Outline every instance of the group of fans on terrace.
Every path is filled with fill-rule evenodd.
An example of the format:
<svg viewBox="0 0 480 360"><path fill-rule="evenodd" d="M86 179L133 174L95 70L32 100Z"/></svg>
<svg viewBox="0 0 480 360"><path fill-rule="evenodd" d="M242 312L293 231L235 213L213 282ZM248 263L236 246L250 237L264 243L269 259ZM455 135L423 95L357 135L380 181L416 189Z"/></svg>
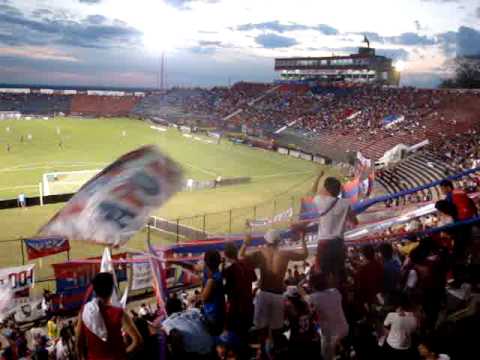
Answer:
<svg viewBox="0 0 480 360"><path fill-rule="evenodd" d="M198 90L171 89L166 96L172 105L176 105L193 114L206 114L213 115L220 119L239 110L243 111L228 120L225 126L235 126L246 125L251 129L259 128L274 131L297 119L296 128L304 132L322 133L326 131L339 132L355 132L358 136L372 139L400 134L410 134L423 139L428 130L433 130L441 123L448 131L448 127L464 121L463 115L447 114L445 113L452 103L461 99L467 102L475 102L479 96L475 93L463 94L439 90L432 90L409 88L391 88L367 86L329 87L288 84L280 85L238 83L230 88L196 89ZM391 115L405 117L400 126L393 126L386 129L383 120Z"/></svg>
<svg viewBox="0 0 480 360"><path fill-rule="evenodd" d="M455 189L450 181L443 181L442 188L445 198L435 203L438 213L407 223L403 229L393 228L388 232L409 232L408 240L379 242L389 234L376 234L375 244L361 244L345 248L344 233L349 226L359 223L348 199L338 199L341 186L336 178L323 179L319 176L313 187L314 199L319 215L316 253L309 257L305 235L306 225L303 221L291 224L293 247L283 247L279 231L271 230L266 233L264 246L252 248L252 237L247 233L240 249L228 243L222 254L216 251L205 252L203 262L192 265L181 264L202 275L202 289L170 294L164 305L153 311L144 303L138 311L125 311L110 304L115 282L110 273L100 273L92 280L96 298L85 304L76 320L59 320L51 313L46 329L38 324L26 332L10 320L2 324L2 360L27 358L38 359L283 359L301 358L324 359L424 359L429 360L466 359L475 357L477 329L479 317L477 306L480 278L480 251L477 227L470 224L457 226L428 237L418 238L415 232L430 227L467 220L478 215L476 205L463 190Z"/></svg>

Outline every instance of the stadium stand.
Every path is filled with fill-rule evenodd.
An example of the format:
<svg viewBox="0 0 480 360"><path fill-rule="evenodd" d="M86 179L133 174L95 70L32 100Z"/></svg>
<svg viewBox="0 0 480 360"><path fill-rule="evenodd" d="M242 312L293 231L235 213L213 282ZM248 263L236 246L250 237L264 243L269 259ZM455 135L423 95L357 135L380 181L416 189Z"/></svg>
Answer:
<svg viewBox="0 0 480 360"><path fill-rule="evenodd" d="M23 114L32 115L49 115L57 113L69 114L70 110L71 97L63 95L35 94L16 94L2 93L0 96L0 111L18 111Z"/></svg>
<svg viewBox="0 0 480 360"><path fill-rule="evenodd" d="M74 115L101 116L128 116L131 112L139 100L139 98L135 96L108 96L90 95L78 94L73 96L71 107L71 114Z"/></svg>

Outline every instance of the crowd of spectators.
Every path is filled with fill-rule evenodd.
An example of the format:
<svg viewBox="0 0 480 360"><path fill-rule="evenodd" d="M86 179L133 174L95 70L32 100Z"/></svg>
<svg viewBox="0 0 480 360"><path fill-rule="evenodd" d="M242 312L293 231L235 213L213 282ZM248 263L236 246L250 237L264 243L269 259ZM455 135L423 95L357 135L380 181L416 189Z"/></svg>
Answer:
<svg viewBox="0 0 480 360"><path fill-rule="evenodd" d="M302 223L291 225L296 238L286 249L281 243L278 231L272 230L265 235L266 246L250 249L252 238L247 234L240 249L229 243L222 253L212 250L205 253L202 263L181 265L202 275L202 288L170 293L163 309L144 303L128 312L110 305L113 288L113 277L106 273L99 273L92 283L97 298L85 305L78 318L60 319L50 312L46 326L36 322L30 329L21 328L10 319L1 325L1 360L20 359L250 359L290 359L297 357L329 360L334 359L468 359L475 353L476 325L479 319L480 264L478 230L472 226L459 226L427 237L416 234L430 228L466 220L476 215L476 206L465 193L446 181L441 185L445 198L436 203L437 213L421 217L377 233L372 233L368 242L349 243L344 253L341 240L348 223L357 223L347 200L335 200L340 188L337 180L329 178L320 186L320 177L313 186L318 190L315 201L322 216L319 222L317 254L313 256L308 252ZM102 337L102 320L106 335Z"/></svg>

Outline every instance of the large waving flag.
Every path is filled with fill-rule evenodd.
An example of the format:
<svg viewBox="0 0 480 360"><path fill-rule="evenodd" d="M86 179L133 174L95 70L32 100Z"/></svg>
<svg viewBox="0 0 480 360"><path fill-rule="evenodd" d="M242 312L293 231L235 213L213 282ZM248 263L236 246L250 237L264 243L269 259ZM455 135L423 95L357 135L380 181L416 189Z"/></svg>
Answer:
<svg viewBox="0 0 480 360"><path fill-rule="evenodd" d="M40 230L40 234L46 236L61 236L69 240L84 240L114 246L120 246L124 244L139 230L144 226L151 212L162 205L175 193L181 189L182 183L182 172L180 167L168 157L163 154L154 146L144 146L121 157L98 174L84 185L66 205Z"/></svg>
<svg viewBox="0 0 480 360"><path fill-rule="evenodd" d="M314 197L312 196L307 196L301 199L300 212L299 219L302 220L313 220L317 219L319 215L317 207L314 201Z"/></svg>
<svg viewBox="0 0 480 360"><path fill-rule="evenodd" d="M359 200L360 188L360 183L359 178L354 178L354 179L344 184L343 187L342 197L350 199L353 204Z"/></svg>

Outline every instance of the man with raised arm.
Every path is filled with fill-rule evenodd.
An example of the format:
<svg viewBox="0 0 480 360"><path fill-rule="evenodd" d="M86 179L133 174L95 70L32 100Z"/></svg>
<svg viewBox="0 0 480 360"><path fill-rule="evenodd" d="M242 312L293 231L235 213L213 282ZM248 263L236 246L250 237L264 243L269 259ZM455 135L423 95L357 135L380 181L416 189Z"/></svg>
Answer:
<svg viewBox="0 0 480 360"><path fill-rule="evenodd" d="M302 239L302 246L301 250L286 250L280 249L280 232L273 230L269 230L265 235L266 247L253 251L247 255L246 251L252 240L251 234L247 234L239 252L239 258L248 260L254 267L260 270L259 292L257 293L254 312L254 322L255 328L262 331L264 340L271 330L274 339L283 326L284 322L284 299L283 294L285 290L284 278L290 261L304 261L308 255L308 250L304 239Z"/></svg>
<svg viewBox="0 0 480 360"><path fill-rule="evenodd" d="M327 176L322 187L318 186L323 176L323 171L318 177L313 186L313 191L315 195L314 200L319 215L318 222L318 243L316 259L316 270L328 275L333 275L338 279L344 275L344 264L345 260L344 247L344 235L346 228L346 224L349 222L354 225L358 225L358 221L352 210L349 200L339 198L341 191L341 182L336 178Z"/></svg>

